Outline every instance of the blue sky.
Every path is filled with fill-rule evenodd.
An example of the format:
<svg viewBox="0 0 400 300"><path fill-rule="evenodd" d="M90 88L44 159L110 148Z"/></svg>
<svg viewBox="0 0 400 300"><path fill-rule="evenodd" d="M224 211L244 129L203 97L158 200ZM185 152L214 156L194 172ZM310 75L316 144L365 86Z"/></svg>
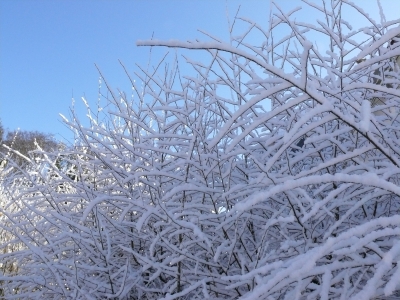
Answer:
<svg viewBox="0 0 400 300"><path fill-rule="evenodd" d="M99 75L94 65L96 63L113 88L121 89L131 93L129 83L118 61L119 58L132 74L135 69L135 63L146 67L149 60L149 48L135 46L135 41L141 39L150 39L152 35L159 39L178 39L185 40L199 38L206 39L196 29L201 29L228 40L227 9L232 19L239 5L241 5L240 15L257 21L266 26L269 13L269 0L168 0L127 0L123 1L89 0L60 0L56 1L0 0L0 117L4 126L10 129L37 130L54 134L59 140L65 138L71 140L73 135L63 124L58 114L69 115L72 94L77 102L84 94L90 103L96 103L97 97ZM381 0L387 20L399 18L400 0ZM377 20L380 17L375 0L357 0L352 2L359 4ZM278 2L286 10L302 5L301 0L283 0ZM158 58L168 49L152 50L152 60L155 64ZM78 105L77 109L82 117L84 113L83 106ZM355 18L349 22L358 22Z"/></svg>

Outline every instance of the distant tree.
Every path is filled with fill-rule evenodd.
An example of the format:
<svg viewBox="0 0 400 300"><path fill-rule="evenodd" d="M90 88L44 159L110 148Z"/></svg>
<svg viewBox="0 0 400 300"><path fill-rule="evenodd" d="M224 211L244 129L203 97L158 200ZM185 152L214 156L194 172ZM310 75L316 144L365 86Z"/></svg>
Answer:
<svg viewBox="0 0 400 300"><path fill-rule="evenodd" d="M4 133L4 129L1 119L0 120L0 144L2 142Z"/></svg>
<svg viewBox="0 0 400 300"><path fill-rule="evenodd" d="M26 159L23 157L29 158L31 152L37 150L38 146L44 151L50 152L57 150L60 144L55 139L51 134L39 132L40 131L32 131L15 130L6 132L2 143L12 149L11 151L3 146L1 150L8 153L10 159L11 159L19 165L26 163Z"/></svg>
<svg viewBox="0 0 400 300"><path fill-rule="evenodd" d="M0 149L1 151L1 146L3 142L4 130L4 129L1 119L0 120ZM4 159L0 154L0 169L3 165L3 163Z"/></svg>

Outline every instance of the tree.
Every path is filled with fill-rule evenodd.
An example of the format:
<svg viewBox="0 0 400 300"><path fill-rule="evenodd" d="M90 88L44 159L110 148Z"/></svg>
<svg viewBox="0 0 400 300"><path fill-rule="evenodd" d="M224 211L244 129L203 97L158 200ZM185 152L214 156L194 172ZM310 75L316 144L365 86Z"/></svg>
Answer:
<svg viewBox="0 0 400 300"><path fill-rule="evenodd" d="M8 230L8 226L12 226L12 222L7 219L7 214L11 214L16 213L19 209L21 204L10 201L15 195L13 192L9 193L9 187L16 186L23 188L19 184L24 176L28 175L26 168L30 169L29 159L34 158L33 151L40 149L43 151L53 151L58 149L61 145L54 139L52 135L43 133L36 131L5 131L0 120L0 149L2 152L0 158L0 238L2 245L2 253L6 255L26 249L26 245ZM14 274L19 272L18 268L18 264L14 259L2 261L0 264L0 269L3 274ZM0 281L0 297L4 296L1 280ZM40 169L37 168L29 171L43 171L44 167L42 164ZM35 159L39 159L38 154Z"/></svg>
<svg viewBox="0 0 400 300"><path fill-rule="evenodd" d="M36 131L29 131L15 130L6 132L5 137L3 143L10 148L16 151L9 151L9 153L14 162L20 165L26 163L27 157L29 160L30 153L35 150L39 147L48 152L57 150L60 145L54 138L51 134L48 134ZM2 146L2 151L4 148Z"/></svg>
<svg viewBox="0 0 400 300"><path fill-rule="evenodd" d="M4 128L0 119L0 142L2 142L4 133Z"/></svg>
<svg viewBox="0 0 400 300"><path fill-rule="evenodd" d="M139 45L177 47L206 51L212 56L208 64L187 59L198 75L182 77L178 61L163 72L158 69L137 75L145 84L135 103L116 93L106 84L110 112L98 119L90 116L91 126L87 128L78 123L68 122L80 135L80 144L63 152L43 153L41 161L32 161L32 171L46 164L48 172L34 172L13 178L13 184L8 184L7 195L20 209L13 213L4 212L8 223L2 227L16 238L12 243L23 243L27 249L0 256L0 261L14 261L18 266L18 274L2 275L5 296L58 298L183 299L382 299L399 296L400 254L400 176L399 129L400 76L395 64L400 53L399 40L400 29L398 21L376 23L353 4L343 0L307 4L326 21L310 25L294 18L296 10L286 14L278 9L266 30L245 19L241 20L264 36L262 44L255 47L247 41L249 30L227 43L216 40L209 42L164 42L155 40L138 43ZM369 20L370 26L355 30L341 16L346 8ZM323 54L310 42L315 33L330 49ZM55 165L60 156L68 158L73 176ZM280 27L289 29L289 35L277 39ZM382 70L376 82L378 68Z"/></svg>
<svg viewBox="0 0 400 300"><path fill-rule="evenodd" d="M3 140L4 132L4 128L0 119L0 145L2 144ZM2 167L3 163L3 161L0 157L0 167Z"/></svg>

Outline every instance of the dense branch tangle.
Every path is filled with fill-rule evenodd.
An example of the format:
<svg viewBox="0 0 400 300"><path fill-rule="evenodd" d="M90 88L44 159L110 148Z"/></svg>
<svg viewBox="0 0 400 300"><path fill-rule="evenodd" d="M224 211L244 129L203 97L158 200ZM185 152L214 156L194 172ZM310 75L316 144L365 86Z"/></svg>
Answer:
<svg viewBox="0 0 400 300"><path fill-rule="evenodd" d="M19 212L8 216L11 225L6 228L28 248L10 255L18 263L18 274L7 274L0 278L7 283L6 293L56 298L197 299L258 299L345 298L367 299L371 297L400 296L398 283L400 254L399 233L399 152L398 137L399 77L393 62L400 53L400 48L393 41L400 32L397 22L377 24L365 16L372 26L354 31L341 17L342 10L355 8L346 1L327 1L309 6L325 18L325 23L307 24L293 20L296 11L286 14L277 9L266 30L248 21L251 29L229 42L163 42L156 40L137 43L141 45L177 47L206 51L212 56L208 64L186 59L196 74L183 77L180 60L161 71L162 62L152 72L142 69L137 75L144 85L142 90L130 79L137 93L135 102L115 93L106 81L105 99L112 111L97 118L91 117L91 127L86 128L79 123L69 123L80 135L80 146L61 153L44 155L48 172L31 172L21 179L28 188L21 190L19 183L10 186L9 198L21 207ZM262 45L252 46L248 34L257 30L263 37ZM310 42L317 36L329 48L322 51ZM34 269L45 270L43 279L33 280ZM276 37L282 28L289 30L289 35L276 41ZM389 74L376 80L378 69L386 70L391 67ZM369 103L374 99L381 99L373 108Z"/></svg>

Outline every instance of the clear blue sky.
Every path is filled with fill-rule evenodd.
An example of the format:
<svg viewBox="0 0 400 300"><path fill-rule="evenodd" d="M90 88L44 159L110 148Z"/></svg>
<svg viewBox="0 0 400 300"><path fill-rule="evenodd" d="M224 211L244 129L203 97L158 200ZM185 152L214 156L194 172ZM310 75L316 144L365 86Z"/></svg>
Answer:
<svg viewBox="0 0 400 300"><path fill-rule="evenodd" d="M56 1L0 0L0 117L4 126L10 129L37 130L54 134L59 140L63 137L71 140L73 135L62 123L58 113L68 115L71 104L72 92L77 102L84 94L90 103L96 103L99 76L94 63L99 66L103 74L114 88L119 88L130 93L130 86L118 61L119 58L132 73L136 70L135 63L146 66L149 59L149 48L134 46L137 39L150 39L153 33L156 39L178 39L185 40L199 38L205 39L196 29L201 29L228 40L228 28L226 14L227 6L231 18L236 12L237 8L241 4L241 15L266 25L269 12L269 0L129 0L122 1L100 0L62 0ZM400 0L381 0L388 20L400 17ZM359 4L377 20L379 16L375 0L354 0ZM302 5L301 0L283 0L277 1L286 10ZM165 48L153 52L153 62L157 62L157 55L167 52ZM83 107L79 105L80 115L84 115Z"/></svg>

